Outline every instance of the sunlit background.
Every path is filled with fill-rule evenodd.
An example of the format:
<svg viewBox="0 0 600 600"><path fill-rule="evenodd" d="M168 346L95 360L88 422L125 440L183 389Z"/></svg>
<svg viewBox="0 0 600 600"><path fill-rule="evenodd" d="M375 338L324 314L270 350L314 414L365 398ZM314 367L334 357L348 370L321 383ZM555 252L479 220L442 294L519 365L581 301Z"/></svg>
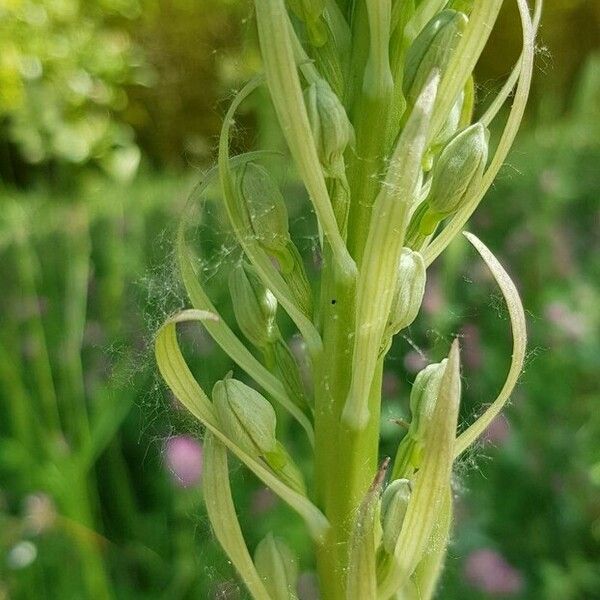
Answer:
<svg viewBox="0 0 600 600"><path fill-rule="evenodd" d="M160 386L149 346L164 315L185 304L171 259L173 229L191 191L213 158L220 121L232 89L259 68L251 5L237 0L0 0L0 599L239 599L247 597L211 535L198 487L202 477L201 433ZM548 0L539 39L533 96L520 137L497 181L470 227L496 252L514 276L526 306L531 341L527 367L509 410L487 430L487 443L460 464L454 483L458 496L454 534L440 596L445 599L593 600L600 598L600 5L595 0ZM457 241L432 271L420 320L392 349L384 381L383 452L391 454L401 435L391 418L406 416L409 384L423 365L444 355L453 336L461 335L465 378L462 418L466 420L493 398L507 369L510 338L505 309L485 270L466 246ZM310 549L300 522L248 473L236 467L232 478L245 535L252 546L270 530L282 531L301 557L301 599L316 599ZM482 100L499 88L520 50L516 10L509 1L478 69L478 94ZM259 102L245 104L238 145L279 144L279 132L269 121L269 109ZM191 328L187 335L199 378L209 385L231 367L203 333ZM300 209L292 211L294 228L305 238L308 264L311 244ZM302 207L300 193L288 178L287 198Z"/></svg>

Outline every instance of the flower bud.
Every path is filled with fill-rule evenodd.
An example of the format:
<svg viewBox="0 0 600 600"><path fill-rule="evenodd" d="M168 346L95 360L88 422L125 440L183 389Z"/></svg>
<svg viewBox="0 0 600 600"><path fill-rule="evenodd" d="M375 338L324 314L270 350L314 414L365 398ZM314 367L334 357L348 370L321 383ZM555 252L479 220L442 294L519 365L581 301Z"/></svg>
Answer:
<svg viewBox="0 0 600 600"><path fill-rule="evenodd" d="M420 229L422 233L431 233L439 221L457 211L469 194L481 181L487 160L489 135L487 129L480 123L475 123L458 134L445 146L433 168L431 188L427 198L427 202L429 209L421 221Z"/></svg>
<svg viewBox="0 0 600 600"><path fill-rule="evenodd" d="M413 385L410 397L410 407L412 418L409 430L408 435L417 440L422 440L424 436L425 430L433 412L439 393L441 381L445 371L447 360L446 358L439 363L430 364L426 368L419 372Z"/></svg>
<svg viewBox="0 0 600 600"><path fill-rule="evenodd" d="M257 546L254 555L254 561L256 569L264 584L272 600L293 600L297 599L298 562L293 552L282 540L269 533Z"/></svg>
<svg viewBox="0 0 600 600"><path fill-rule="evenodd" d="M312 317L313 306L312 289L309 282L300 253L294 243L290 240L287 247L289 261L287 265L282 265L281 275L289 288L297 306L306 316Z"/></svg>
<svg viewBox="0 0 600 600"><path fill-rule="evenodd" d="M311 44L316 47L320 47L327 42L327 28L322 17L325 7L325 0L287 0L288 4L295 15L305 24Z"/></svg>
<svg viewBox="0 0 600 600"><path fill-rule="evenodd" d="M411 488L409 480L403 478L392 481L388 486L384 492L381 499L381 509L380 516L383 534L382 535L382 541L385 551L389 554L394 554L396 543L401 531L411 493Z"/></svg>
<svg viewBox="0 0 600 600"><path fill-rule="evenodd" d="M273 357L276 373L291 400L302 409L306 408L307 402L297 362L291 351L287 345L282 339L278 339L273 345Z"/></svg>
<svg viewBox="0 0 600 600"><path fill-rule="evenodd" d="M463 107L465 94L461 92L458 97L451 110L442 127L435 137L427 153L432 156L431 160L433 161L433 155L437 154L451 139L455 135L458 130ZM431 166L430 164L426 170L430 170Z"/></svg>
<svg viewBox="0 0 600 600"><path fill-rule="evenodd" d="M244 262L241 262L233 268L229 278L229 288L236 320L244 336L254 345L259 348L263 348L274 341L280 336L276 323L277 300L270 290L266 288L252 266Z"/></svg>
<svg viewBox="0 0 600 600"><path fill-rule="evenodd" d="M443 74L451 57L455 50L467 24L468 20L465 14L451 10L444 10L431 19L414 41L408 51L406 61L403 83L403 90L409 103L414 104L433 69L438 69Z"/></svg>
<svg viewBox="0 0 600 600"><path fill-rule="evenodd" d="M229 377L216 383L213 389L213 401L221 427L226 435L249 455L255 457L259 456L263 457L270 453L277 453L277 441L275 436L276 426L276 415L272 406L260 393L241 382Z"/></svg>
<svg viewBox="0 0 600 600"><path fill-rule="evenodd" d="M413 251L408 248L403 248L400 257L397 279L397 288L390 314L388 325L388 335L394 335L411 324L416 317L420 308L425 290L426 274L426 268L423 258L420 253Z"/></svg>
<svg viewBox="0 0 600 600"><path fill-rule="evenodd" d="M289 233L289 226L287 208L282 194L268 171L258 164L248 162L239 167L236 171L236 192L241 203L240 211L261 247L269 254L273 256L279 261L283 268L291 268L291 258L288 246L291 241Z"/></svg>
<svg viewBox="0 0 600 600"><path fill-rule="evenodd" d="M305 92L305 99L308 115L320 162L322 166L326 176L334 178L345 178L345 172L343 160L343 154L348 146L354 140L354 132L344 107L325 79L319 79L308 87Z"/></svg>

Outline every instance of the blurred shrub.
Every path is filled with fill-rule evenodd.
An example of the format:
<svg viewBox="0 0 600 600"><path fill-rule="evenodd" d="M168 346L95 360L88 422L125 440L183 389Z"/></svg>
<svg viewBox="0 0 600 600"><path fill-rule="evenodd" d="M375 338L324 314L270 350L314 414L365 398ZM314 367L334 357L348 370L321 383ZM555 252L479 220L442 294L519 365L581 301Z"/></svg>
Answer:
<svg viewBox="0 0 600 600"><path fill-rule="evenodd" d="M140 156L133 130L123 120L122 115L128 104L128 86L149 84L151 75L142 52L124 26L125 22L140 18L142 7L138 0L0 0L0 136L7 137L27 163L51 165L62 164L76 166L97 163L111 175L121 179L129 179L136 171Z"/></svg>
<svg viewBox="0 0 600 600"><path fill-rule="evenodd" d="M182 167L212 160L215 141L220 129L223 113L219 102L229 96L232 87L238 82L252 52L247 46L251 4L238 0L144 0L144 14L130 27L131 34L144 52L155 73L155 86L139 87L131 91L132 102L126 116L136 131L141 145L154 164Z"/></svg>

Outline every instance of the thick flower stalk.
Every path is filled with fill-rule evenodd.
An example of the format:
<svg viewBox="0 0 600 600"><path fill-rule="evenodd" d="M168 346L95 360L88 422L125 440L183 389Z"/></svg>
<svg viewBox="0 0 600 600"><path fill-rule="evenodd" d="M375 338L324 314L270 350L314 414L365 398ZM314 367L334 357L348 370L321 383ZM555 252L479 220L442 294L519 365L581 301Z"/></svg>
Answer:
<svg viewBox="0 0 600 600"><path fill-rule="evenodd" d="M459 344L455 339L443 361L427 366L416 378L410 396L411 421L393 459L379 460L379 440L382 368L393 338L418 318L430 264L462 230L504 162L522 118L530 84L541 0L536 0L533 15L525 0L516 0L521 18L523 45L521 55L499 94L486 107L477 107L473 74L504 0L288 0L254 0L264 70L237 94L226 116L220 138L218 165L207 174L201 188L218 182L222 205L240 257L226 279L240 338L225 321L203 287L194 254L188 244L186 215L182 220L177 240L179 268L192 308L171 317L157 333L156 354L159 369L170 390L206 428L205 502L214 533L253 598L263 600L296 599L297 561L278 531L249 550L230 495L228 453L237 458L303 518L313 542L322 600L431 599L442 569L452 522L452 475L454 460L473 444L507 402L523 366L526 338L524 314L515 286L490 250L473 234L464 233L492 272L508 305L513 337L511 364L503 389L477 420L460 430L457 425L461 393ZM297 174L315 211L322 266L316 280L309 277L289 228L287 203L268 167L268 152L256 151L231 157L230 132L239 105L259 86L266 86ZM242 373L223 374L208 396L197 383L180 349L175 327L183 321L199 321ZM278 437L281 412L287 410L312 447L311 461L299 461ZM303 338L310 375L307 379L280 330L283 311ZM489 132L510 97L506 121Z"/></svg>

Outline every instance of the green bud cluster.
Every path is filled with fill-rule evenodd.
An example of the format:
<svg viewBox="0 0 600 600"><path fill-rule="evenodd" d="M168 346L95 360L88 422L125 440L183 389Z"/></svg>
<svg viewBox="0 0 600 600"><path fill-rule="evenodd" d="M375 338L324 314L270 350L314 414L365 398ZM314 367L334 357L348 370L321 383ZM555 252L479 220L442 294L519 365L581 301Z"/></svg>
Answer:
<svg viewBox="0 0 600 600"><path fill-rule="evenodd" d="M525 0L517 0L524 39L521 57L498 95L473 124L475 93L473 73L499 15L502 1L447 0L254 0L263 71L237 93L225 118L219 142L218 169L209 172L204 190L218 176L223 204L242 257L229 276L229 292L243 341L231 330L198 280L182 225L178 251L184 283L194 307L170 318L157 335L157 362L169 387L207 429L207 470L214 495L206 494L210 520L218 539L253 598L296 599L297 562L283 541L270 535L259 544L252 560L237 521L228 479L227 452L234 455L302 517L315 543L321 598L373 600L406 597L433 598L450 529L452 506L452 470L455 459L477 439L505 404L522 369L525 353L525 322L517 291L500 264L474 235L464 232L491 270L507 302L514 340L510 369L499 396L474 423L456 435L461 390L459 346L455 339L447 358L424 369L416 376L409 398L411 419L393 462L387 459L377 469L383 363L395 335L413 323L423 302L427 268L459 234L505 160L523 114L532 75L535 31L540 21L540 0L532 17ZM319 266L308 275L300 252L291 237L287 204L274 176L260 163L264 148L232 157L231 148L232 125L242 102L261 85L265 85L291 160L285 171L301 180L313 211L304 215L319 246ZM214 386L212 400L200 389L179 348L176 325L189 320L200 321L215 340L260 391L228 376ZM313 459L309 495L302 471L276 434L300 424ZM514 89L508 117L488 167L489 128ZM295 359L284 339L294 327L307 348L306 376L302 379ZM381 494L391 464L390 484ZM271 400L289 414L276 413ZM218 515L219 497L223 497L223 513Z"/></svg>
<svg viewBox="0 0 600 600"><path fill-rule="evenodd" d="M432 70L437 69L443 74L455 50L468 22L466 14L451 10L444 10L436 15L416 38L407 53L403 83L403 91L409 104L414 104Z"/></svg>
<svg viewBox="0 0 600 600"><path fill-rule="evenodd" d="M291 241L289 233L288 213L284 199L271 174L263 167L253 162L249 162L236 169L236 191L239 198L243 217L252 234L266 252L276 258L285 270L292 268L292 261L288 247Z"/></svg>
<svg viewBox="0 0 600 600"><path fill-rule="evenodd" d="M267 254L276 261L281 273L301 311L308 316L312 314L312 291L304 267L301 255L290 237L288 213L284 198L270 173L263 167L253 162L247 162L236 170L236 194L242 218L249 232Z"/></svg>
<svg viewBox="0 0 600 600"><path fill-rule="evenodd" d="M279 338L279 331L276 324L277 300L271 291L266 288L251 265L244 261L242 261L232 269L229 279L229 288L236 320L242 332L249 341L258 348L264 348L273 343Z"/></svg>
<svg viewBox="0 0 600 600"><path fill-rule="evenodd" d="M403 248L400 258L398 269L396 294L394 298L388 324L388 335L394 335L411 324L415 320L421 305L425 289L426 277L426 268L422 257L419 253L407 248Z"/></svg>
<svg viewBox="0 0 600 600"><path fill-rule="evenodd" d="M354 131L343 105L328 83L323 79L318 79L307 87L305 91L305 101L308 115L320 162L326 176L337 179L346 179L343 155L346 149L354 141Z"/></svg>
<svg viewBox="0 0 600 600"><path fill-rule="evenodd" d="M213 401L221 426L228 437L233 440L249 455L259 457L275 453L277 449L276 428L276 414L271 404L258 392L240 381L229 377L216 383L213 389Z"/></svg>
<svg viewBox="0 0 600 600"><path fill-rule="evenodd" d="M410 409L412 417L408 435L418 440L424 440L425 430L429 422L439 395L441 381L446 367L447 359L445 359L439 363L434 363L429 365L419 372L413 385L410 397Z"/></svg>

